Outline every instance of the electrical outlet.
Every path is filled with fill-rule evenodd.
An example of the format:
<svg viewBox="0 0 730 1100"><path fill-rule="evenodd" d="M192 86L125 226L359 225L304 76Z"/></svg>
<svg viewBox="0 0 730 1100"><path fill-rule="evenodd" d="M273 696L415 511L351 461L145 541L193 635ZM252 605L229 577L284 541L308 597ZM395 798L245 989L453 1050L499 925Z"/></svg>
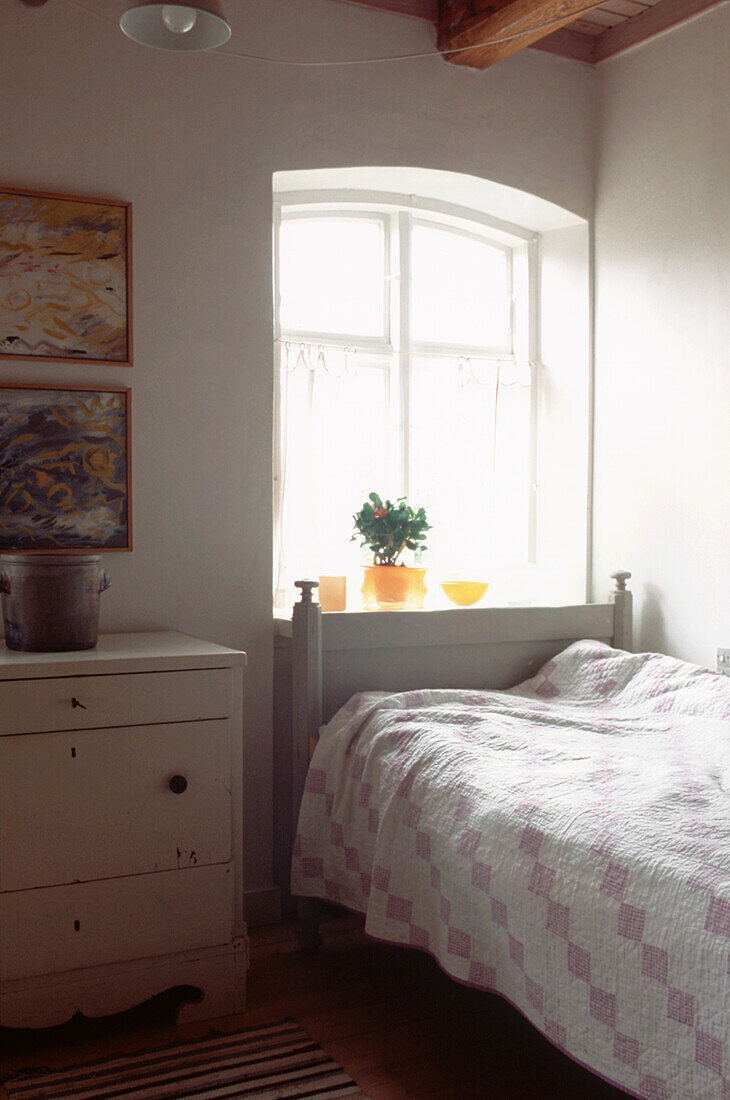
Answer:
<svg viewBox="0 0 730 1100"><path fill-rule="evenodd" d="M717 648L717 671L729 677L730 677L730 648Z"/></svg>

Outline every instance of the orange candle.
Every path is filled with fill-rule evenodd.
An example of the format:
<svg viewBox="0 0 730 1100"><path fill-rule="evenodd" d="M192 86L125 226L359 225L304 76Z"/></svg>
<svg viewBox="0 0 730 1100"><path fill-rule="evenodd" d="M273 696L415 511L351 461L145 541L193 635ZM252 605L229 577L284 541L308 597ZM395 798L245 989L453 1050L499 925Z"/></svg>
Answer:
<svg viewBox="0 0 730 1100"><path fill-rule="evenodd" d="M318 596L323 612L345 611L346 605L346 576L325 575L319 577L319 583Z"/></svg>

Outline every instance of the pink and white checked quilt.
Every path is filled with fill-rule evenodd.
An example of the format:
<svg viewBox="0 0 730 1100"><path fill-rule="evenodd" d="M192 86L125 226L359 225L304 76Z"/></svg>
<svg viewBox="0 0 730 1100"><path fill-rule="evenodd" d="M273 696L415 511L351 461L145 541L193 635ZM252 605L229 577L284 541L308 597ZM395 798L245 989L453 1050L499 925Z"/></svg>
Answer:
<svg viewBox="0 0 730 1100"><path fill-rule="evenodd" d="M576 643L545 665L536 676L508 692L432 690L393 695L366 693L354 696L324 729L309 770L292 864L292 893L335 902L366 914L366 930L375 937L425 949L457 980L503 995L558 1047L621 1087L648 1100L730 1100L730 679L658 654L626 654L598 642Z"/></svg>

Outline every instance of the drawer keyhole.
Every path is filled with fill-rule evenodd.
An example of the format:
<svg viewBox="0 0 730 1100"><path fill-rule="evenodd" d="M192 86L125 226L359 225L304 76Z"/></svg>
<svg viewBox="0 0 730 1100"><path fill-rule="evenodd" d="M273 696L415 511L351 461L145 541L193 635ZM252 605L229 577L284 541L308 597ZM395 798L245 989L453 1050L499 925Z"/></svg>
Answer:
<svg viewBox="0 0 730 1100"><path fill-rule="evenodd" d="M173 793L178 795L183 793L187 789L188 783L187 779L181 775L173 775L169 781L169 788Z"/></svg>
<svg viewBox="0 0 730 1100"><path fill-rule="evenodd" d="M72 708L76 708L87 709L85 705L79 701L76 697L72 697Z"/></svg>
<svg viewBox="0 0 730 1100"><path fill-rule="evenodd" d="M80 929L80 921L75 919L74 923L74 927L75 931L79 931Z"/></svg>

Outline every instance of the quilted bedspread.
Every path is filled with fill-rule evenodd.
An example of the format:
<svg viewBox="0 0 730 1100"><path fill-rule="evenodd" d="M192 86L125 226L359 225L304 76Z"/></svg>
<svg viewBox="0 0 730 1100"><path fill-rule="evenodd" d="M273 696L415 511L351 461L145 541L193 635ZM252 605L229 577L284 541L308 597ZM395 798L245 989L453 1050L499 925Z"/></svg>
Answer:
<svg viewBox="0 0 730 1100"><path fill-rule="evenodd" d="M428 950L455 979L504 996L559 1048L626 1090L649 1100L730 1100L730 679L658 654L630 655L596 642L578 642L542 667L536 677L507 692L432 690L393 695L366 693L355 696L324 729L309 770L292 865L292 893L332 901L366 914L366 930L375 937Z"/></svg>

